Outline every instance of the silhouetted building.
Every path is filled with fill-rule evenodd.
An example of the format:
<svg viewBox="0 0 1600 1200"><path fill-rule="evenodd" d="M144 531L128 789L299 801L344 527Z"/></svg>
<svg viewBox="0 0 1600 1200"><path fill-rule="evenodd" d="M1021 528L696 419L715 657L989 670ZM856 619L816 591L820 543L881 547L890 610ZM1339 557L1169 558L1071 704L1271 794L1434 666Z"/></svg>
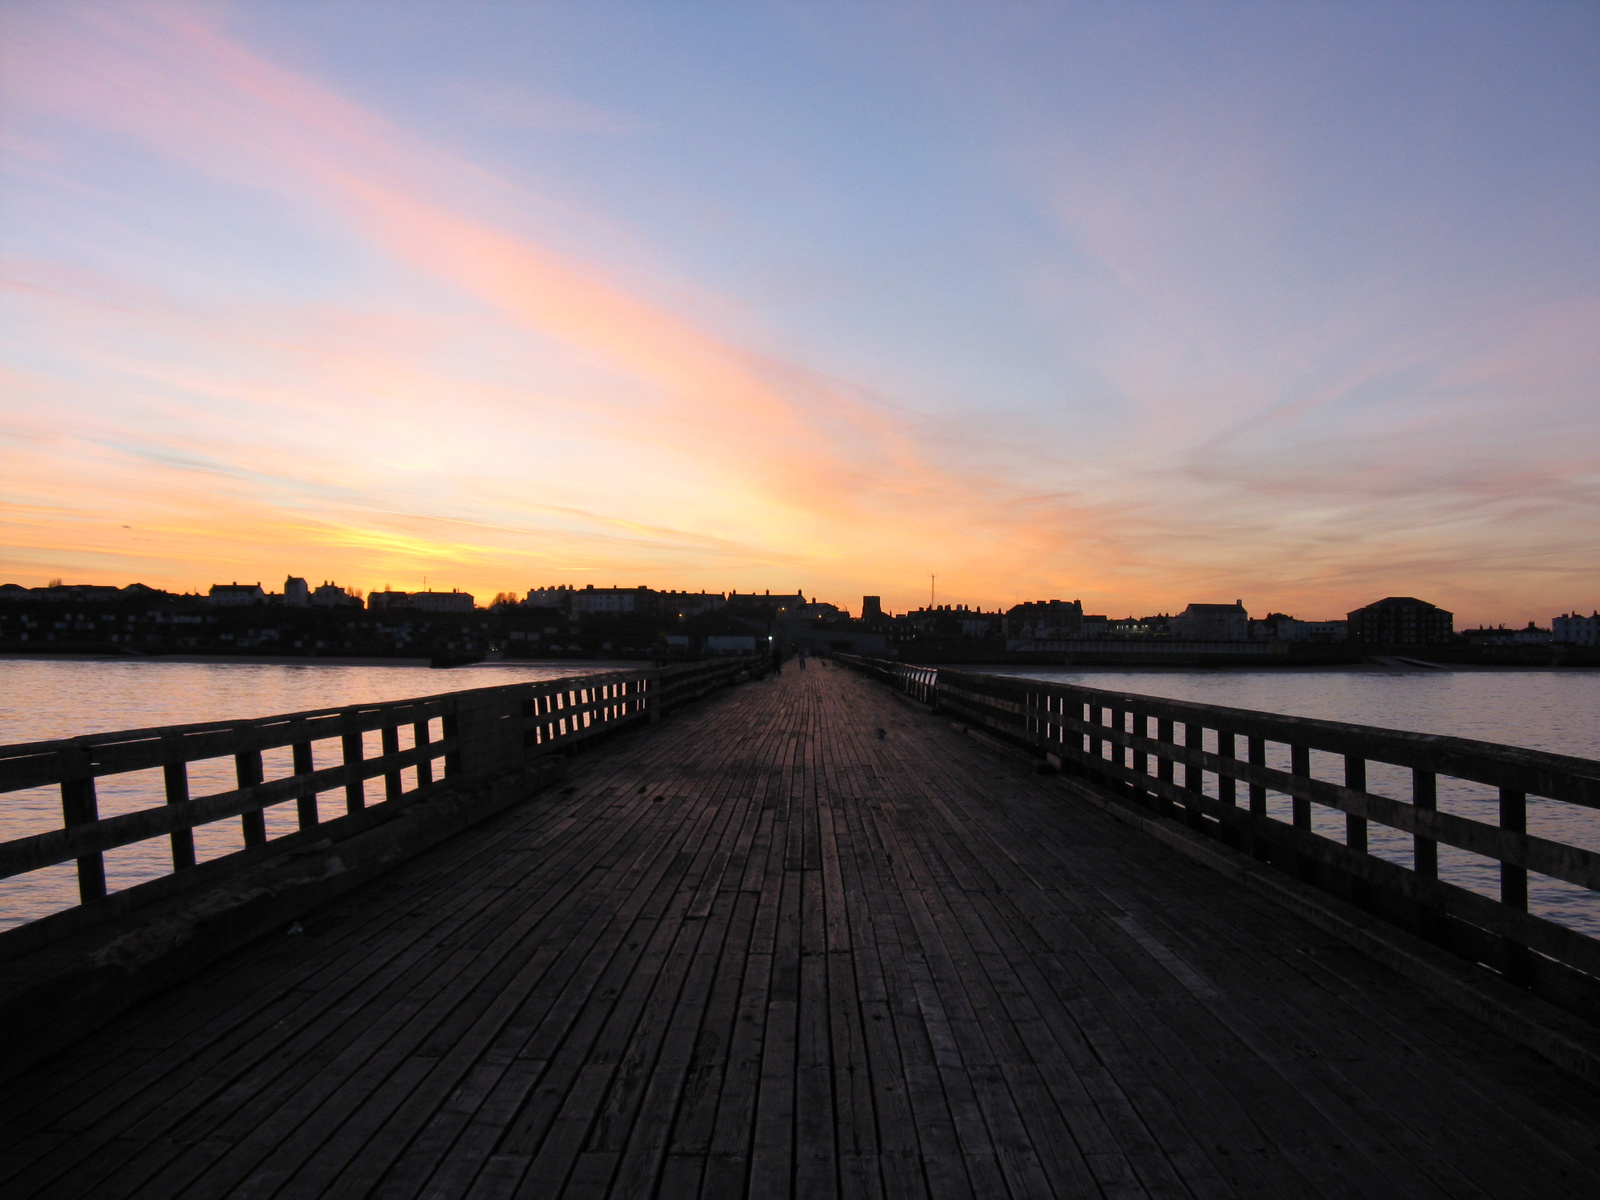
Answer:
<svg viewBox="0 0 1600 1200"><path fill-rule="evenodd" d="M290 607L308 607L310 600L310 594L307 582L304 578L290 576L286 578L283 596L283 603Z"/></svg>
<svg viewBox="0 0 1600 1200"><path fill-rule="evenodd" d="M215 584L209 588L208 601L214 606L227 607L266 603L266 595L259 583L251 585L241 585L236 582L227 585Z"/></svg>
<svg viewBox="0 0 1600 1200"><path fill-rule="evenodd" d="M880 596L863 596L862 603L861 620L870 620L882 617L883 613Z"/></svg>
<svg viewBox="0 0 1600 1200"><path fill-rule="evenodd" d="M1531 620L1525 628L1509 628L1503 625L1495 627L1484 627L1462 631L1460 635L1468 643L1480 645L1535 645L1548 644L1553 640L1552 631L1540 628Z"/></svg>
<svg viewBox="0 0 1600 1200"><path fill-rule="evenodd" d="M725 597L720 593L693 593L686 591L655 592L655 603L657 611L665 615L675 616L680 622L707 612L719 611L726 605Z"/></svg>
<svg viewBox="0 0 1600 1200"><path fill-rule="evenodd" d="M454 590L448 593L427 591L412 593L398 592L387 589L373 592L367 597L367 606L370 611L384 611L407 610L440 613L469 613L474 611L474 598L472 594Z"/></svg>
<svg viewBox="0 0 1600 1200"><path fill-rule="evenodd" d="M1250 640L1304 643L1333 643L1346 641L1347 622L1343 620L1331 621L1302 621L1286 615L1274 613L1263 619L1250 621Z"/></svg>
<svg viewBox="0 0 1600 1200"><path fill-rule="evenodd" d="M1552 623L1552 641L1558 643L1591 647L1600 646L1600 612L1596 612L1586 618L1574 612L1553 618Z"/></svg>
<svg viewBox="0 0 1600 1200"><path fill-rule="evenodd" d="M366 605L369 611L379 611L409 608L410 594L402 591L395 591L387 587L383 590L370 592L366 598Z"/></svg>
<svg viewBox="0 0 1600 1200"><path fill-rule="evenodd" d="M474 611L474 595L456 590L447 593L428 591L410 594L408 607L422 612L455 613L469 613Z"/></svg>
<svg viewBox="0 0 1600 1200"><path fill-rule="evenodd" d="M1048 601L1022 603L1005 612L1005 636L1011 639L1034 640L1065 640L1081 636L1084 619L1081 600L1066 602L1053 599Z"/></svg>
<svg viewBox="0 0 1600 1200"><path fill-rule="evenodd" d="M794 618L807 603L803 593L787 594L773 594L769 591L761 594L742 594L735 591L728 594L725 608L731 613L751 619L762 620L788 620Z"/></svg>
<svg viewBox="0 0 1600 1200"><path fill-rule="evenodd" d="M576 589L569 593L569 614L574 616L596 614L643 614L654 611L654 593L647 587L621 588L617 587L599 588L588 585L582 589Z"/></svg>
<svg viewBox="0 0 1600 1200"><path fill-rule="evenodd" d="M309 597L309 605L316 607L362 607L363 603L361 599L351 594L335 583L329 581L312 591Z"/></svg>
<svg viewBox="0 0 1600 1200"><path fill-rule="evenodd" d="M1170 620L1169 627L1174 638L1190 641L1244 641L1250 638L1250 621L1241 600L1236 600L1233 605L1213 604L1189 604L1184 612Z"/></svg>
<svg viewBox="0 0 1600 1200"><path fill-rule="evenodd" d="M1453 637L1453 613L1412 597L1388 597L1348 613L1348 638L1354 642L1369 645L1420 645L1449 643Z"/></svg>
<svg viewBox="0 0 1600 1200"><path fill-rule="evenodd" d="M571 598L575 590L571 585L558 585L549 587L530 589L522 603L528 608L547 608L570 612L571 606Z"/></svg>

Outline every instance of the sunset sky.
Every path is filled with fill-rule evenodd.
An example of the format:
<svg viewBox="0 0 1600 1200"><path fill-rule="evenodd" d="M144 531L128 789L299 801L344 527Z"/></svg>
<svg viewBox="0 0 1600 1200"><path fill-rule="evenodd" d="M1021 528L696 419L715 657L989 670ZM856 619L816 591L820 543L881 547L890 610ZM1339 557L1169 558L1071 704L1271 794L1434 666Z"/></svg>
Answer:
<svg viewBox="0 0 1600 1200"><path fill-rule="evenodd" d="M404 3L79 4L11 1L0 8L0 582L139 582L178 589L299 575L367 588L517 590L554 583L795 590L856 608L868 592L898 611L928 600L985 607L1059 596L1117 616L1219 600L1321 620L1390 593L1417 595L1455 611L1458 627L1600 607L1600 7L1592 4Z"/></svg>

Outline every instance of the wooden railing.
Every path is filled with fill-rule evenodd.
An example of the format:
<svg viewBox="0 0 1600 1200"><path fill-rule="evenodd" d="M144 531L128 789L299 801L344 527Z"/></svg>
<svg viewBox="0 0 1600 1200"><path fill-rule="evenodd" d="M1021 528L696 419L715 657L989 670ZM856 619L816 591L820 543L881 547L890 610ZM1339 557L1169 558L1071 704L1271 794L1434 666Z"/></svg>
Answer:
<svg viewBox="0 0 1600 1200"><path fill-rule="evenodd" d="M1230 708L1015 677L929 669L845 656L843 661L971 725L1030 749L1122 801L1182 822L1443 945L1592 1020L1600 1020L1600 939L1529 911L1529 872L1584 889L1577 897L1600 920L1600 852L1528 832L1529 797L1573 807L1570 813L1600 808L1600 762L1489 743ZM1496 895L1440 878L1439 846L1454 847L1497 867ZM1479 798L1450 806L1493 813L1493 822L1442 810L1439 803L1472 792ZM1342 832L1313 819L1313 811L1342 815Z"/></svg>
<svg viewBox="0 0 1600 1200"><path fill-rule="evenodd" d="M334 792L346 815L367 809L367 781L383 779L381 804L403 805L439 789L497 773L636 722L655 719L664 711L742 676L763 671L766 659L758 656L473 689L421 698L232 721L104 733L69 739L0 747L0 795L44 787L59 787L62 827L0 843L0 879L75 860L81 904L106 897L105 853L150 839L167 838L174 873L196 867L195 828L238 818L246 850L268 844L267 810L293 803L298 833L324 821L318 798ZM99 815L97 780L159 770L165 803L103 818ZM209 795L191 796L191 764L230 758L235 786ZM263 755L287 750L290 770L269 780ZM366 743L368 734L377 733L379 753L368 757Z"/></svg>

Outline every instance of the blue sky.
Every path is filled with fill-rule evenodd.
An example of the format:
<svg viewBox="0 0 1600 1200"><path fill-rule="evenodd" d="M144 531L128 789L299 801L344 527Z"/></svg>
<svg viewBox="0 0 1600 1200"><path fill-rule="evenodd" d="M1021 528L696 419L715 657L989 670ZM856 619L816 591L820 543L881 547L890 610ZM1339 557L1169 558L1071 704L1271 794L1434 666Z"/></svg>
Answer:
<svg viewBox="0 0 1600 1200"><path fill-rule="evenodd" d="M0 9L4 39L0 456L0 577L30 584L55 575L188 586L297 572L366 587L446 582L487 593L551 582L802 588L853 606L864 591L908 607L937 572L941 600L991 606L1035 596L1081 596L1095 612L1161 611L1212 599L1324 618L1388 593L1419 594L1475 621L1522 621L1600 602L1600 11L1586 5L614 5L272 4L113 6L12 3Z"/></svg>

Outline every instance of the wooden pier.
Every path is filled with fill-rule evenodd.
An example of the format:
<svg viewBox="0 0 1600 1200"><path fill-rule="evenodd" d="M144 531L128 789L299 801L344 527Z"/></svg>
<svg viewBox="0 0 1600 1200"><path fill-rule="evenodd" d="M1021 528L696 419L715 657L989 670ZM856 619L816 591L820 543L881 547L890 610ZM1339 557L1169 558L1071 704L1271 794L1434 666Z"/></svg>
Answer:
<svg viewBox="0 0 1600 1200"><path fill-rule="evenodd" d="M4 1084L0 1193L8 1197L978 1197L1592 1197L1600 1194L1600 1092L1302 918L1083 799L1072 782L970 738L866 676L820 662L723 691L573 762L566 779L209 966Z"/></svg>

